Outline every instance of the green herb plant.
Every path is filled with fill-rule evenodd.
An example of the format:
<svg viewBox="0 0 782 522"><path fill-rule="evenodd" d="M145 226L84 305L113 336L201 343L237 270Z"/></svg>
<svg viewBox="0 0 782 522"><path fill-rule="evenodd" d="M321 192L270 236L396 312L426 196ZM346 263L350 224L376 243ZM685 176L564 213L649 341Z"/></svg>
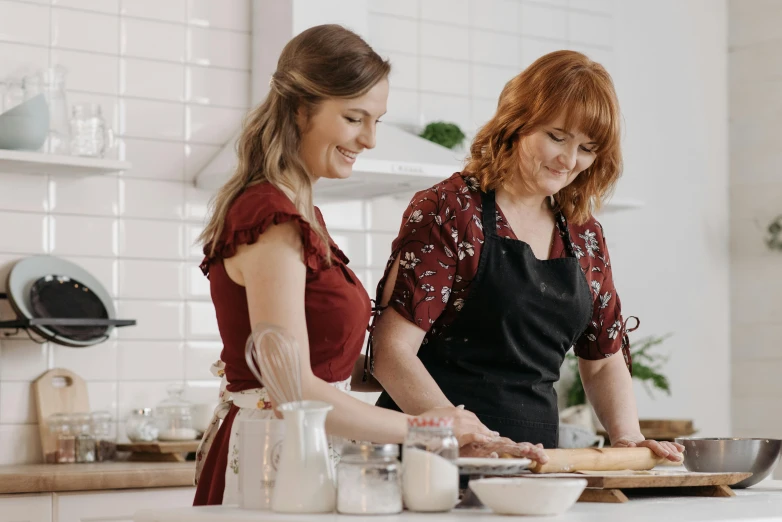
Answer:
<svg viewBox="0 0 782 522"><path fill-rule="evenodd" d="M768 234L766 238L766 244L770 250L775 250L782 251L782 214L770 223L767 229Z"/></svg>
<svg viewBox="0 0 782 522"><path fill-rule="evenodd" d="M660 337L649 336L631 344L631 349L633 378L641 381L649 396L655 398L652 392L653 388L671 395L670 384L666 376L661 373L662 368L669 358L660 354L650 353L651 349L663 343L671 334ZM571 353L567 353L566 360L568 365L575 375L575 379L566 392L566 402L568 407L587 403L585 392L578 369L578 357ZM621 357L621 353L614 355Z"/></svg>
<svg viewBox="0 0 782 522"><path fill-rule="evenodd" d="M437 121L428 124L419 136L430 141L438 144L447 148L452 149L463 142L465 135L457 125L452 123Z"/></svg>

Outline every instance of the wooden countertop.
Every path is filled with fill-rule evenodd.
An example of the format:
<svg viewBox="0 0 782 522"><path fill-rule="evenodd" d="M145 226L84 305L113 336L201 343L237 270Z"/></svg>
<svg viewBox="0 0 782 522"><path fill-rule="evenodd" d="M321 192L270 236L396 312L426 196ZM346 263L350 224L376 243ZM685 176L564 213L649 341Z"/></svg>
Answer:
<svg viewBox="0 0 782 522"><path fill-rule="evenodd" d="M175 487L184 487L193 486L195 462L152 463L138 462L106 462L91 464L45 464L0 466L0 494L21 493L32 493L127 489Z"/></svg>

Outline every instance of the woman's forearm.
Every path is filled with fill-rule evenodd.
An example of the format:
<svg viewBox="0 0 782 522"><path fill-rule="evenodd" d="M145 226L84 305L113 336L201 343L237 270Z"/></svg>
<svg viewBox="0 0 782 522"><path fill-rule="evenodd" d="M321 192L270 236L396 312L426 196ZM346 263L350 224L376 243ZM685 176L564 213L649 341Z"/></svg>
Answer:
<svg viewBox="0 0 782 522"><path fill-rule="evenodd" d="M416 354L394 345L393 341L383 343L383 351L378 351L375 362L375 370L374 375L402 411L411 415L417 415L434 408L454 406L444 394Z"/></svg>
<svg viewBox="0 0 782 522"><path fill-rule="evenodd" d="M326 422L326 429L329 434L355 440L377 443L403 443L407 430L407 421L408 415L391 410L375 407L355 398L312 375L302 383L302 395L305 400L315 400L327 402L333 406L333 410L329 412Z"/></svg>
<svg viewBox="0 0 782 522"><path fill-rule="evenodd" d="M608 358L597 361L579 359L579 369L584 388L588 399L592 405L598 418L606 429L611 440L616 440L622 437L638 438L641 434L639 425L637 409L631 377L621 354L616 354ZM643 439L642 435L639 440Z"/></svg>

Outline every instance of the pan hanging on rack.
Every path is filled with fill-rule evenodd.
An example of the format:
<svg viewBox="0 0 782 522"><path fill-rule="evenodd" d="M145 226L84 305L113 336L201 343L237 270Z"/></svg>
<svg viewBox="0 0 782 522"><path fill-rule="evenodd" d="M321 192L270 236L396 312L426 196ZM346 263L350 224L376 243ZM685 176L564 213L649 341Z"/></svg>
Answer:
<svg viewBox="0 0 782 522"><path fill-rule="evenodd" d="M36 256L17 261L8 276L6 297L17 316L16 320L0 321L0 329L22 329L31 330L49 341L72 347L87 347L107 340L114 327L135 325L137 321L117 319L112 297L93 276L77 265L52 256Z"/></svg>

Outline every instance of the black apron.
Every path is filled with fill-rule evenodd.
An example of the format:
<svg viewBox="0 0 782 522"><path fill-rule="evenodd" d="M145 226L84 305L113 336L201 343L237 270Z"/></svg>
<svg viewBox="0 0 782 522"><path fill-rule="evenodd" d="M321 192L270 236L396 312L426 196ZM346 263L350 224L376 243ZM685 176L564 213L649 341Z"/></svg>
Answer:
<svg viewBox="0 0 782 522"><path fill-rule="evenodd" d="M556 225L563 240L568 257L538 261L527 242L497 236L495 193L482 193L484 242L477 273L464 306L453 324L444 329L440 336L421 346L418 356L448 399L455 405L463 404L489 428L517 442L542 443L547 449L558 446L558 418L557 395L553 385L558 381L565 354L586 329L591 319L593 306L592 293L572 248L567 224L560 212L556 216ZM384 391L376 404L382 407L400 410L388 394Z"/></svg>

